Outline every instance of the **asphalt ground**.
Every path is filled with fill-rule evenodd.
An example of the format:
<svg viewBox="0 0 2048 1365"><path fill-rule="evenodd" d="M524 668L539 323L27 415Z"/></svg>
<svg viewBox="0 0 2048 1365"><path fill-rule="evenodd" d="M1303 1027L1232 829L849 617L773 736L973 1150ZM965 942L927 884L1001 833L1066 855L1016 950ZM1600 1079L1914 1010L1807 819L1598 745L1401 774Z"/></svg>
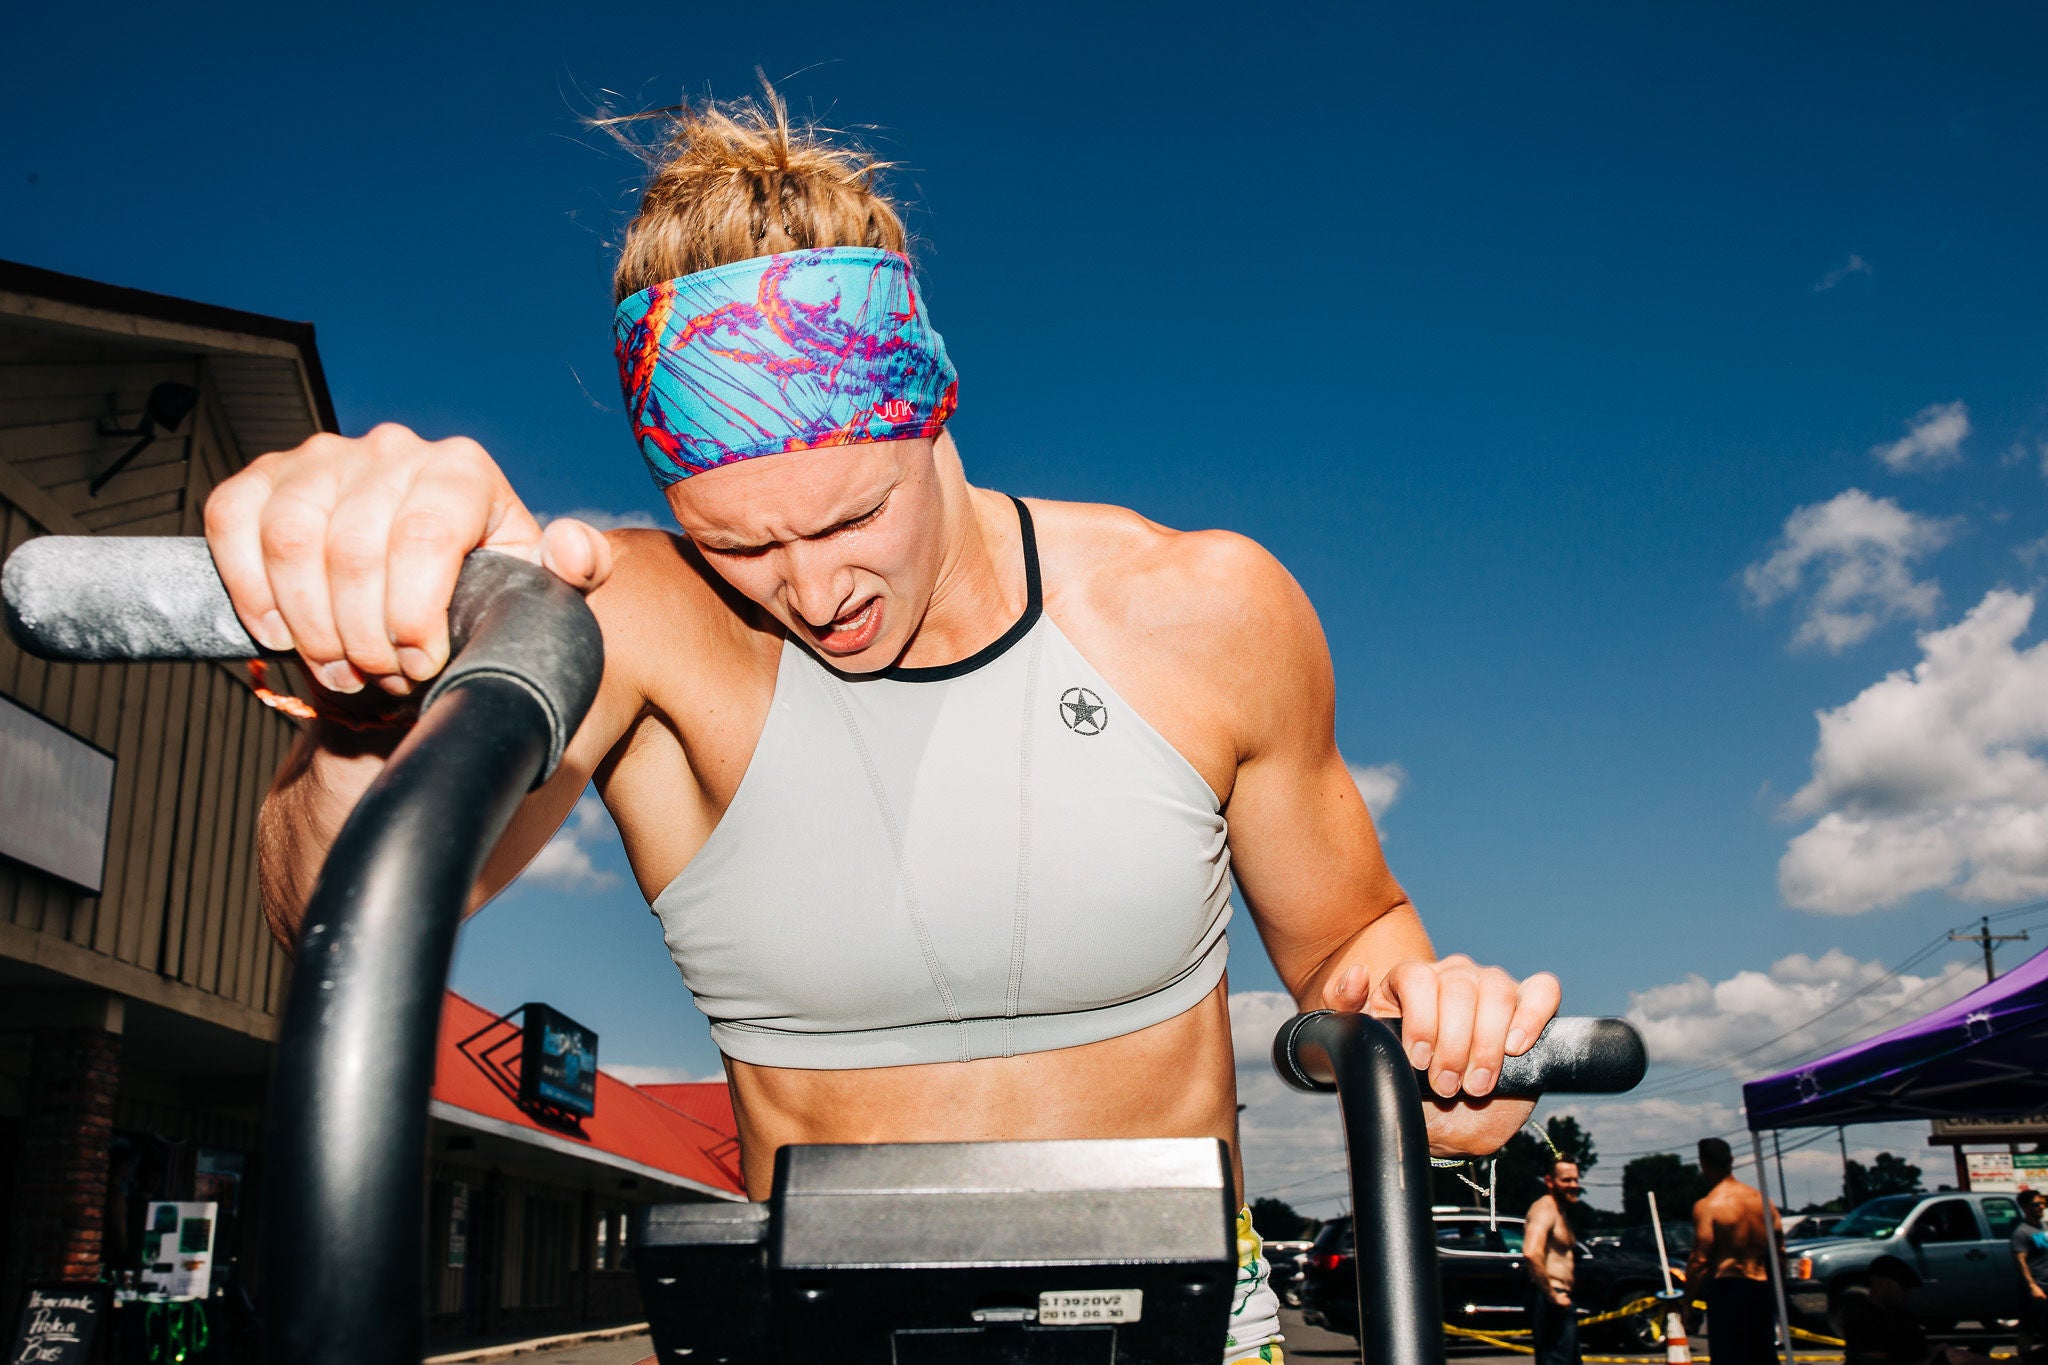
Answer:
<svg viewBox="0 0 2048 1365"><path fill-rule="evenodd" d="M1352 1338L1306 1325L1297 1310L1282 1308L1281 1317L1285 1343L1283 1348L1288 1359L1325 1365L1353 1365L1361 1360L1358 1345ZM651 1356L653 1347L646 1334L609 1341L580 1343L530 1353L522 1358L540 1365L635 1365ZM1456 1365L1529 1365L1527 1355L1460 1349L1451 1356ZM1821 1362L1840 1362L1840 1351L1799 1352L1797 1365L1817 1365ZM1660 1354L1629 1357L1646 1365L1664 1365L1664 1357ZM1993 1343L1987 1341L1967 1343L1981 1350Z"/></svg>

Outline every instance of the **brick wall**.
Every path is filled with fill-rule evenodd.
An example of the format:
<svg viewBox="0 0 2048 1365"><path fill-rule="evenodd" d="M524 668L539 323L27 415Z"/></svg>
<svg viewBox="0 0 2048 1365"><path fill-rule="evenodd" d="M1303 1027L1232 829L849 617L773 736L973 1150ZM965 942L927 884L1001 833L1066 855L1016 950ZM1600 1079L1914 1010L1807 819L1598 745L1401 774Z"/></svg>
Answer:
<svg viewBox="0 0 2048 1365"><path fill-rule="evenodd" d="M102 1234L108 1191L108 1160L119 1075L120 1035L96 1028L41 1029L35 1035L20 1134L13 1225L9 1232L9 1279L14 1283L43 1280L92 1281L100 1275Z"/></svg>

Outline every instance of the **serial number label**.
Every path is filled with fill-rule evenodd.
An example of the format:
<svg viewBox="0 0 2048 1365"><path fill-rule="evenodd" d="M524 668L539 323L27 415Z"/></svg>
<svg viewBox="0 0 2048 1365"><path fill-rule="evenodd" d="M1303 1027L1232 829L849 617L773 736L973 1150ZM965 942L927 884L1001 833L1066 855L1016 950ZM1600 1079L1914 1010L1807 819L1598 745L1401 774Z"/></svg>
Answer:
<svg viewBox="0 0 2048 1365"><path fill-rule="evenodd" d="M1124 1290L1054 1291L1042 1292L1039 1297L1038 1321L1042 1325L1062 1325L1134 1322L1141 1319L1143 1291L1135 1289Z"/></svg>

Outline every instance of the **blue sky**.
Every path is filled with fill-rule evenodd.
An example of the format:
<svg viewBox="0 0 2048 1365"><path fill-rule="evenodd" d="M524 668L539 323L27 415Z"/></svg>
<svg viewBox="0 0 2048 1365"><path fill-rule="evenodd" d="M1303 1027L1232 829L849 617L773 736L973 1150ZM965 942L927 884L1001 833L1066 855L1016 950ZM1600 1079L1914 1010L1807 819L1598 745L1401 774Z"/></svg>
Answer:
<svg viewBox="0 0 2048 1365"><path fill-rule="evenodd" d="M1737 983L1794 953L1821 963L1811 997L1634 1006L1697 1042L1743 1018L1835 1003L1851 979L1978 910L2044 894L2048 833L2030 825L2047 722L2026 700L2040 632L1976 616L1954 670L1850 712L1816 768L1817 718L1924 658L1917 637L2039 589L2048 404L2044 13L2027 5L1715 6L671 6L635 13L507 4L376 8L48 6L10 16L19 66L0 94L0 257L315 323L345 429L388 419L485 442L536 510L661 511L618 416L608 349L608 251L630 206L638 168L579 123L591 111L745 92L763 67L804 113L868 127L910 203L927 295L963 376L957 435L975 480L1019 494L1123 502L1171 525L1243 530L1286 561L1319 607L1339 670L1339 740L1354 763L1402 770L1383 823L1390 857L1445 948L1563 976L1573 1011L1620 1012L1674 982ZM518 887L469 931L456 983L489 1004L546 997L602 1031L607 1062L710 1070L716 1058L598 819L575 860ZM1232 985L1256 993L1277 985L1249 935L1237 935ZM1840 840L1808 839L1793 907L1779 874L1791 842L1834 817ZM1614 1114L1613 1149L1666 1140L1645 1116ZM1872 879L1912 894L1870 907Z"/></svg>

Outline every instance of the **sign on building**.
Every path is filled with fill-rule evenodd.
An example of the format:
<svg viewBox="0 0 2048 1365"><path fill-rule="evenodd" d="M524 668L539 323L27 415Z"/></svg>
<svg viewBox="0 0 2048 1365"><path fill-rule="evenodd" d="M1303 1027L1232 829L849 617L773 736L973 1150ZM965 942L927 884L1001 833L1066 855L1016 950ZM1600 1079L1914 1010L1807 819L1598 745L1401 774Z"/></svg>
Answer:
<svg viewBox="0 0 2048 1365"><path fill-rule="evenodd" d="M115 757L5 697L0 697L0 853L94 894L101 892L112 802Z"/></svg>
<svg viewBox="0 0 2048 1365"><path fill-rule="evenodd" d="M2025 1116L2004 1118L1954 1117L1932 1119L1929 1145L1956 1145L1997 1142L2048 1140L2048 1111Z"/></svg>
<svg viewBox="0 0 2048 1365"><path fill-rule="evenodd" d="M1972 1191L2013 1193L2023 1188L2048 1189L2048 1153L2022 1154L2000 1153L1969 1153L1965 1156L1969 1177L1969 1187Z"/></svg>
<svg viewBox="0 0 2048 1365"><path fill-rule="evenodd" d="M523 1107L553 1108L584 1117L594 1116L596 1090L598 1035L547 1005L530 1002L522 1007L524 1032L519 1099Z"/></svg>

